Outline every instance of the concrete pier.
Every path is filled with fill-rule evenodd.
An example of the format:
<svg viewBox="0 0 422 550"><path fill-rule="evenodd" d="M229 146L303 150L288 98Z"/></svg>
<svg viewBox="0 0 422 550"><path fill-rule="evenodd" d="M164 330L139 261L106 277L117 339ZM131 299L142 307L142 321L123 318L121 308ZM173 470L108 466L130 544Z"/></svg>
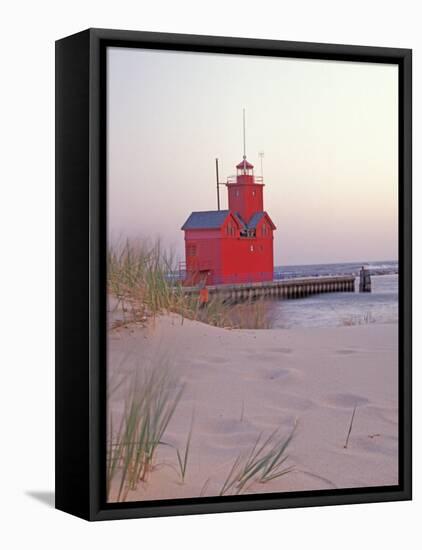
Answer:
<svg viewBox="0 0 422 550"><path fill-rule="evenodd" d="M361 267L360 273L359 292L371 292L371 278L370 271L363 266Z"/></svg>
<svg viewBox="0 0 422 550"><path fill-rule="evenodd" d="M333 276L331 277L301 278L254 283L231 284L207 286L209 298L213 296L218 295L228 300L240 301L264 297L275 298L284 298L288 299L304 297L315 294L331 292L355 292L355 276ZM199 294L200 290L198 287L184 287L183 291L187 294Z"/></svg>

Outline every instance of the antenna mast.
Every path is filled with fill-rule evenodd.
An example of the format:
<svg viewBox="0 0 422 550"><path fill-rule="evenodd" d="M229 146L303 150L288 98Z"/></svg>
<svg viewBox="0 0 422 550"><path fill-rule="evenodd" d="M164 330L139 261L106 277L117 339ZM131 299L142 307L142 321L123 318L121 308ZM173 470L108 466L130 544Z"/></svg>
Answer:
<svg viewBox="0 0 422 550"><path fill-rule="evenodd" d="M260 151L258 154L260 159L261 175L262 179L263 177L263 165L264 151Z"/></svg>
<svg viewBox="0 0 422 550"><path fill-rule="evenodd" d="M243 158L245 161L246 157L246 138L245 119L245 108L243 108Z"/></svg>

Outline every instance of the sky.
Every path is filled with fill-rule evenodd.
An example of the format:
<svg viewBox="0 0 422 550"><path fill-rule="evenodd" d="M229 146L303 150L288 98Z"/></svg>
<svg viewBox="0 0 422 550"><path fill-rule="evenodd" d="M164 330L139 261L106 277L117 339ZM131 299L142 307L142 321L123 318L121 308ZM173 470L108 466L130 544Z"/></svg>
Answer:
<svg viewBox="0 0 422 550"><path fill-rule="evenodd" d="M242 111L246 110L246 152L248 160L255 165L255 175L262 175L259 152L263 152L264 206L277 227L274 236L275 265L330 263L351 261L394 260L398 259L398 71L395 65L162 51L108 47L107 118L107 179L108 239L114 243L127 238L152 240L157 237L183 261L184 257L184 235L180 228L191 212L217 209L215 182L215 158L219 157L221 182L232 175L243 154ZM227 208L227 189L220 187L222 208Z"/></svg>

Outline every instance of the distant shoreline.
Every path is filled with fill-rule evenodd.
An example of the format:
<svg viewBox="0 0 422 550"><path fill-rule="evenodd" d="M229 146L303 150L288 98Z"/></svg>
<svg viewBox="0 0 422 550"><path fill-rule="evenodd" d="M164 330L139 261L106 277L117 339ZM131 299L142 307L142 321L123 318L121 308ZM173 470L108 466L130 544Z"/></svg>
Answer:
<svg viewBox="0 0 422 550"><path fill-rule="evenodd" d="M365 266L370 272L372 276L392 274L398 274L399 270L399 266L398 261L391 260L391 261L348 262L344 262L321 264L306 264L276 265L274 268L274 275L276 279L288 278L294 278L306 276L316 277L319 276L345 275L352 275L357 277L362 266Z"/></svg>

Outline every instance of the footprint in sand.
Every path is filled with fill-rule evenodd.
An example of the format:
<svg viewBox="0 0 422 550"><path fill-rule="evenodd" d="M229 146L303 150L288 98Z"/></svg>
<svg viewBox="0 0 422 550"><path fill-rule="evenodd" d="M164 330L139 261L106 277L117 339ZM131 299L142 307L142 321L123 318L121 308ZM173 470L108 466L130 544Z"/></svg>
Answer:
<svg viewBox="0 0 422 550"><path fill-rule="evenodd" d="M340 349L335 351L337 352L335 353L342 355L350 355L356 353L356 350L346 349Z"/></svg>
<svg viewBox="0 0 422 550"><path fill-rule="evenodd" d="M367 408L367 410L373 418L376 418L382 421L392 425L397 426L398 422L398 409L395 407L384 407L372 405Z"/></svg>
<svg viewBox="0 0 422 550"><path fill-rule="evenodd" d="M204 427L207 431L214 432L220 432L228 434L250 432L253 428L250 422L246 420L240 420L240 416L239 418L230 417L222 418L213 417L215 418L210 418L204 423Z"/></svg>
<svg viewBox="0 0 422 550"><path fill-rule="evenodd" d="M367 452L377 454L383 456L397 456L398 445L398 441L397 437L391 436L384 434L376 434L378 437L363 436L355 438L354 443L354 447L359 448Z"/></svg>
<svg viewBox="0 0 422 550"><path fill-rule="evenodd" d="M208 356L207 358L202 361L205 362L209 362L217 364L225 364L231 361L230 360L230 359L226 357L222 356Z"/></svg>
<svg viewBox="0 0 422 550"><path fill-rule="evenodd" d="M261 363L271 363L274 361L274 357L271 355L267 353L248 353L248 360L253 361L258 361Z"/></svg>
<svg viewBox="0 0 422 550"><path fill-rule="evenodd" d="M278 347L276 348L271 348L267 350L271 352L273 353L290 354L294 351L293 350L292 348L284 347Z"/></svg>
<svg viewBox="0 0 422 550"><path fill-rule="evenodd" d="M247 352L248 358L263 361L274 362L274 354L283 354L285 355L290 354L294 351L290 348L270 348L266 349L265 353L257 353L250 350L246 350Z"/></svg>
<svg viewBox="0 0 422 550"><path fill-rule="evenodd" d="M264 373L264 378L268 380L275 380L273 381L279 380L283 381L290 380L295 380L301 378L302 373L295 369L279 367L277 368L273 368Z"/></svg>
<svg viewBox="0 0 422 550"><path fill-rule="evenodd" d="M269 396L268 400L277 405L279 409L283 409L287 410L291 412L293 411L298 413L303 412L314 407L315 403L313 400L302 397L301 396L289 393L281 393L278 391L272 393L271 397Z"/></svg>
<svg viewBox="0 0 422 550"><path fill-rule="evenodd" d="M269 372L266 377L270 380L272 380L285 379L290 377L292 373L291 369L285 368L277 368L279 369L274 369Z"/></svg>
<svg viewBox="0 0 422 550"><path fill-rule="evenodd" d="M365 405L369 403L369 400L366 398L355 394L347 393L339 393L337 394L332 394L327 396L325 402L330 406L346 408L351 408Z"/></svg>

